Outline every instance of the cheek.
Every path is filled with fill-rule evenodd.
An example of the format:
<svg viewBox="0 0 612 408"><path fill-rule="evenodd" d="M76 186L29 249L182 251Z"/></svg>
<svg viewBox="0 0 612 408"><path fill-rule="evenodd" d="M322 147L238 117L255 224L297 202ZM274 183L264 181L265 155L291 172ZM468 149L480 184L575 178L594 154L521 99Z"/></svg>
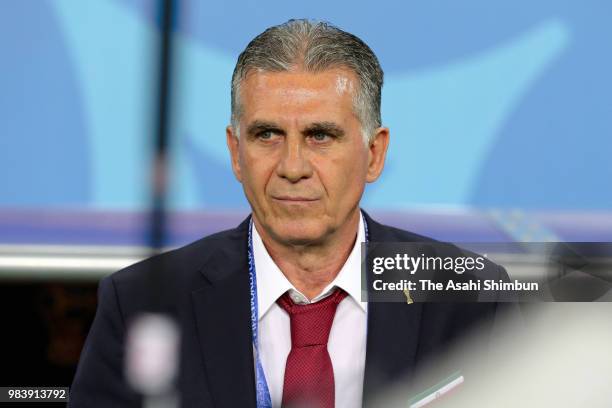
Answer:
<svg viewBox="0 0 612 408"><path fill-rule="evenodd" d="M363 152L357 150L345 156L331 160L320 167L319 173L323 183L325 186L332 201L338 203L353 202L360 197L363 191L367 172L367 156L363 156Z"/></svg>
<svg viewBox="0 0 612 408"><path fill-rule="evenodd" d="M255 152L245 149L240 151L240 160L243 183L247 189L260 194L264 191L274 167L270 155L262 154L259 152Z"/></svg>
<svg viewBox="0 0 612 408"><path fill-rule="evenodd" d="M353 184L357 182L364 182L368 166L368 153L366 149L359 145L349 151L344 158L344 165L346 169L345 173L346 173L347 182Z"/></svg>

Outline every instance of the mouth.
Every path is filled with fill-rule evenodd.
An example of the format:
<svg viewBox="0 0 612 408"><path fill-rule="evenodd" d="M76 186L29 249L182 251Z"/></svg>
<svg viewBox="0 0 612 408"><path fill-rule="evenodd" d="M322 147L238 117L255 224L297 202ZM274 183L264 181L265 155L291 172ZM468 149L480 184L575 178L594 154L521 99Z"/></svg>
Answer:
<svg viewBox="0 0 612 408"><path fill-rule="evenodd" d="M295 204L306 203L311 203L315 202L319 200L318 198L305 197L299 196L273 196L272 199L279 202L290 204L295 203Z"/></svg>

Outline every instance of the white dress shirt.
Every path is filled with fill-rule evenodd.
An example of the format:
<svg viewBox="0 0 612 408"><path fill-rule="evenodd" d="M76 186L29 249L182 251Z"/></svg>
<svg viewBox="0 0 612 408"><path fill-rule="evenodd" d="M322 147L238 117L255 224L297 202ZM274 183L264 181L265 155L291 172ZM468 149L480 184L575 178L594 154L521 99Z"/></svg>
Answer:
<svg viewBox="0 0 612 408"><path fill-rule="evenodd" d="M366 347L367 303L360 301L361 287L361 278L360 265L361 257L360 244L365 241L365 233L362 216L360 216L357 239L351 253L335 279L317 296L310 301L291 284L269 255L256 228L253 228L253 252L255 264L257 284L260 359L265 375L273 407L281 407L286 360L291 349L290 320L289 316L275 301L288 290L290 296L295 303L314 303L329 295L337 286L349 294L338 306L329 336L328 347L334 373L335 395L335 408L356 408L362 406L362 400Z"/></svg>

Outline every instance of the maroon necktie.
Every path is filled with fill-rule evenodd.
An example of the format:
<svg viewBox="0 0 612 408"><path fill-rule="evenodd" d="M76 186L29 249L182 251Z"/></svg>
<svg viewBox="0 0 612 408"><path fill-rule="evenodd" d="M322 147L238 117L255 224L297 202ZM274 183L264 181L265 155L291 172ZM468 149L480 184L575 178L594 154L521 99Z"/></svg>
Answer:
<svg viewBox="0 0 612 408"><path fill-rule="evenodd" d="M342 290L336 289L332 294L315 303L300 305L293 303L287 292L276 301L290 315L291 337L292 348L287 358L284 380L282 407L334 408L335 394L333 368L327 347L330 331L334 318L337 306L348 294Z"/></svg>

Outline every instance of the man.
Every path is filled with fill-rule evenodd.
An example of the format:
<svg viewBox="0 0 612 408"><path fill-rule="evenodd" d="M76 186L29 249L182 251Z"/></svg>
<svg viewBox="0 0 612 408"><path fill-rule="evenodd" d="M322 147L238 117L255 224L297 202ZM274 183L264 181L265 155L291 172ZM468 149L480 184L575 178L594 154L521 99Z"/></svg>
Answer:
<svg viewBox="0 0 612 408"><path fill-rule="evenodd" d="M184 407L240 407L271 406L356 407L366 403L386 386L411 373L425 357L437 353L476 322L487 321L495 311L496 303L478 304L365 303L361 301L360 243L368 239L373 242L415 242L429 239L378 224L358 208L366 183L374 182L382 172L389 143L389 130L381 125L380 104L383 74L376 56L362 40L327 23L293 20L260 33L240 55L232 79L232 117L226 135L233 170L252 208L252 215L235 229L210 236L185 247L138 263L101 281L98 310L71 390L71 407L136 407L140 398L127 386L123 373L124 344L128 324L140 312L148 309L147 282L152 270L159 270L166 312L175 316L181 327L181 366L177 385Z"/></svg>

